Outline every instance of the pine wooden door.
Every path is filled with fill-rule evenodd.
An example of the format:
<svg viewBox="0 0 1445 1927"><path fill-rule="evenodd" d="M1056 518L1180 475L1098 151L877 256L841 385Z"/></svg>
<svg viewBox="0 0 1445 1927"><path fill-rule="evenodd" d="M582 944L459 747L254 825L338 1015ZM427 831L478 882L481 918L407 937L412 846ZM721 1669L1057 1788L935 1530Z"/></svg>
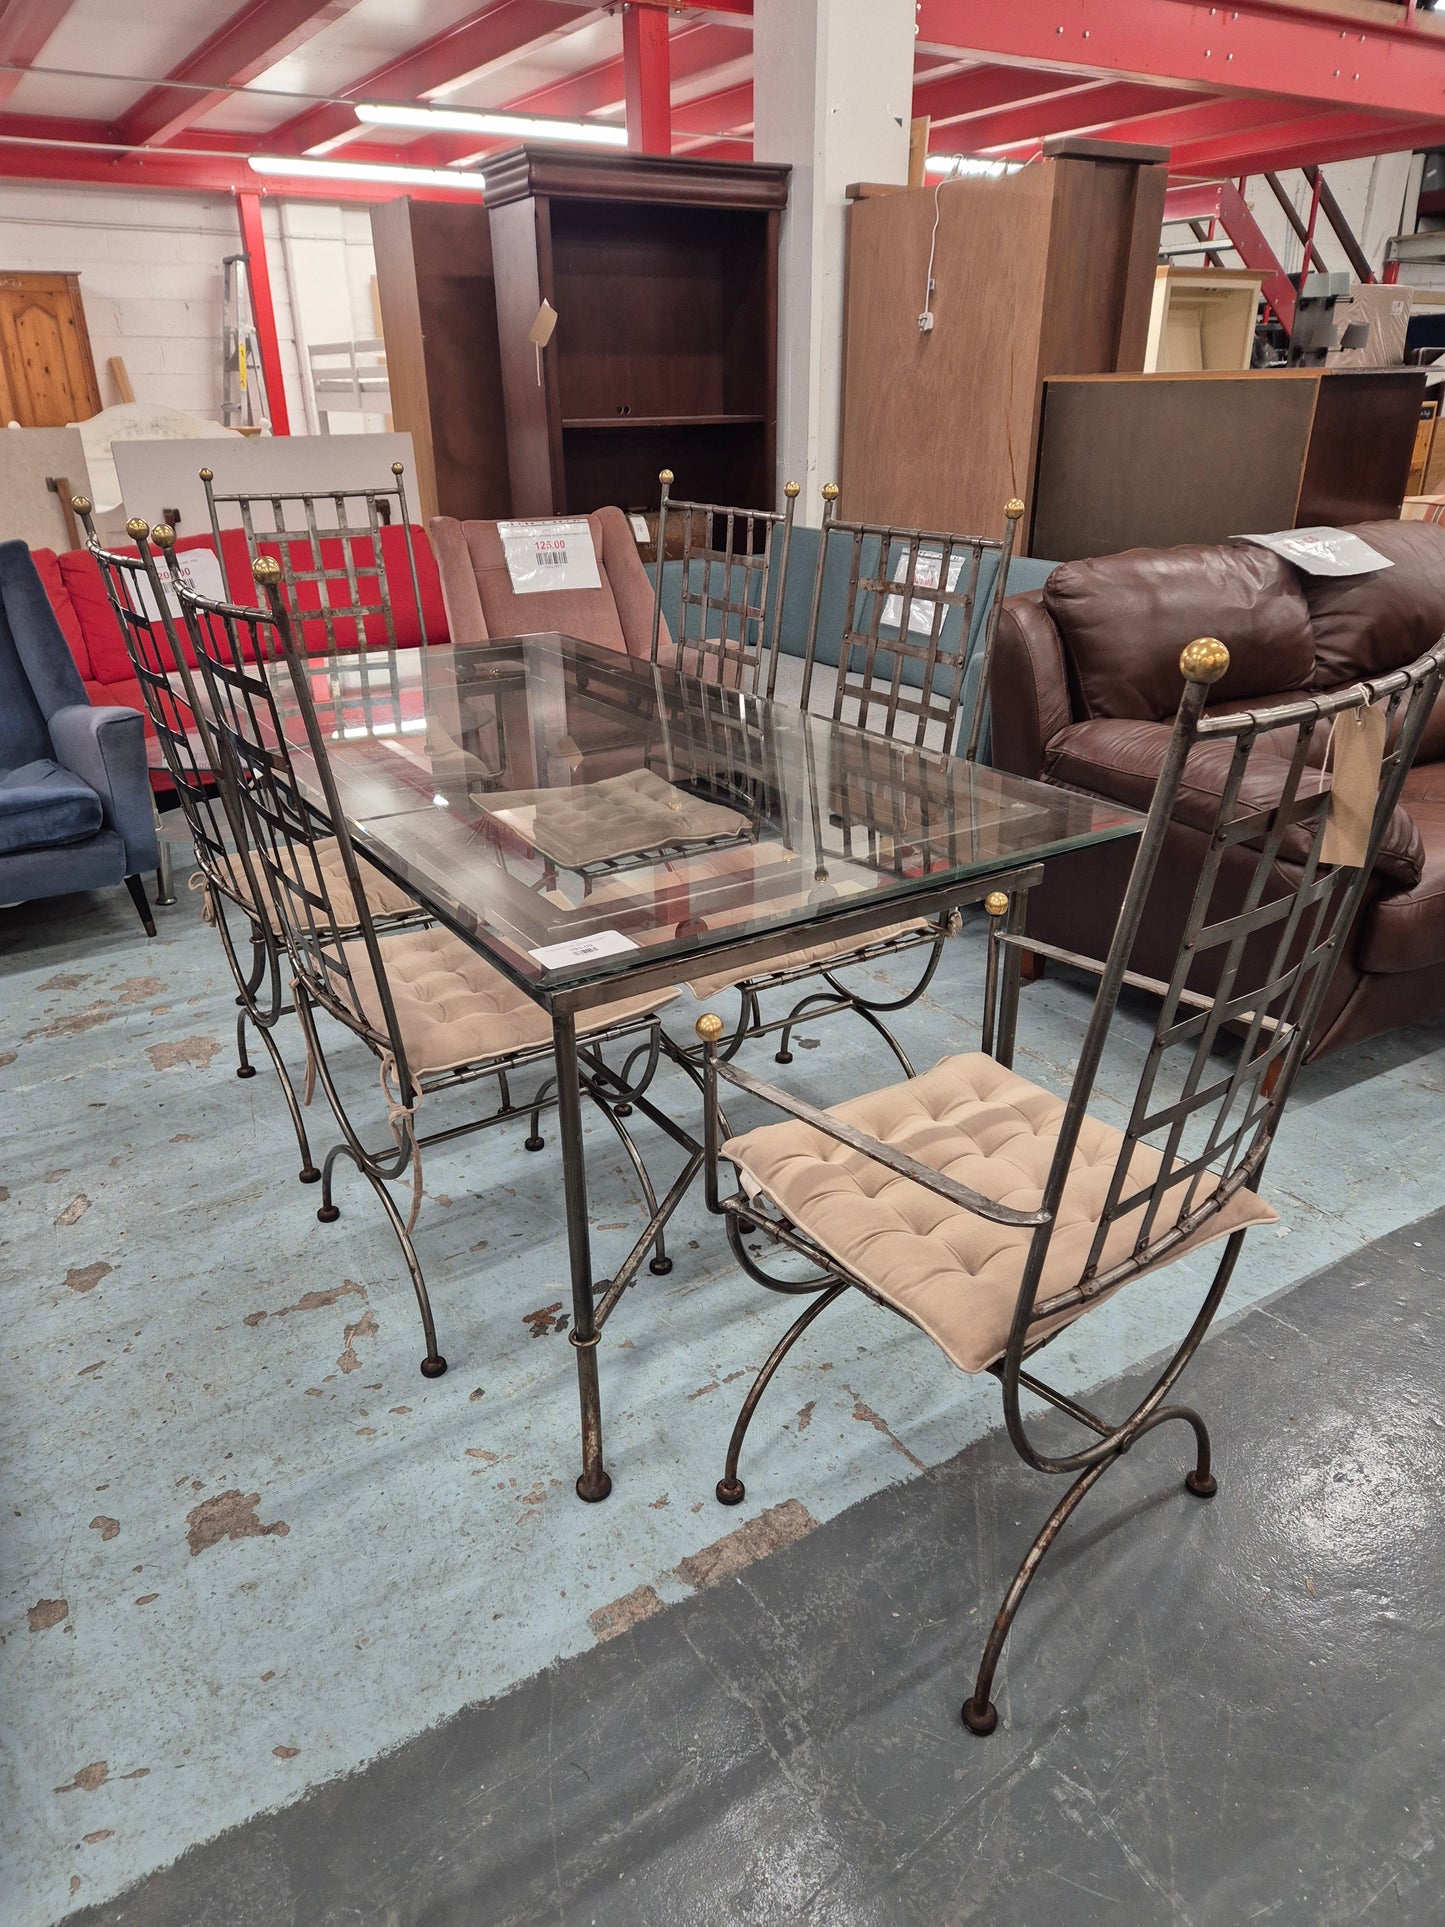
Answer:
<svg viewBox="0 0 1445 1927"><path fill-rule="evenodd" d="M15 420L23 427L54 427L82 421L99 412L102 407L76 274L0 273L0 428Z"/></svg>

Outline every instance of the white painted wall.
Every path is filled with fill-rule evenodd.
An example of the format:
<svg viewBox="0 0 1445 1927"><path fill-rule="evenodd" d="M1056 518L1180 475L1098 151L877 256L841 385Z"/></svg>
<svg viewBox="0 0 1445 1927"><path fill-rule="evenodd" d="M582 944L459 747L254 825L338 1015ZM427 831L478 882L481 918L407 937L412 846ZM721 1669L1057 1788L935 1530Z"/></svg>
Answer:
<svg viewBox="0 0 1445 1927"><path fill-rule="evenodd" d="M180 407L208 419L219 419L221 396L222 259L242 246L231 199L60 185L0 182L0 271L77 272L104 404L118 400L105 366L109 356L123 355L137 400ZM375 271L367 207L266 200L263 213L287 404L294 433L317 429L299 342L370 338L376 332L369 287ZM332 432L383 428L383 417L335 417Z"/></svg>
<svg viewBox="0 0 1445 1927"><path fill-rule="evenodd" d="M846 187L856 181L905 182L907 171L915 31L914 0L756 0L754 15L754 159L792 165L780 260L778 495L786 478L803 484L798 513L806 524L819 522L821 485L837 478L841 381Z"/></svg>

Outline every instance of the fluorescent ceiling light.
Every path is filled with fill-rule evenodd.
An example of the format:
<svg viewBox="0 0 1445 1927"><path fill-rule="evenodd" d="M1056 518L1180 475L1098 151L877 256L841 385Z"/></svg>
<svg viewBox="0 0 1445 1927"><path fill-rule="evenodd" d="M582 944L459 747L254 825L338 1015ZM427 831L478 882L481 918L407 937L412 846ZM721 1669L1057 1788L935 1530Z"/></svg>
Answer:
<svg viewBox="0 0 1445 1927"><path fill-rule="evenodd" d="M475 110L417 105L366 104L355 106L356 118L364 124L415 130L495 134L506 137L625 147L627 139L625 127L592 122L568 121Z"/></svg>
<svg viewBox="0 0 1445 1927"><path fill-rule="evenodd" d="M960 155L930 154L926 161L926 173L937 175L977 176L998 177L1018 170L1022 164L1013 162Z"/></svg>
<svg viewBox="0 0 1445 1927"><path fill-rule="evenodd" d="M415 187L426 186L482 193L485 186L484 176L479 172L323 159L314 159L259 154L248 157L248 167L260 174L297 178L363 182L379 182Z"/></svg>

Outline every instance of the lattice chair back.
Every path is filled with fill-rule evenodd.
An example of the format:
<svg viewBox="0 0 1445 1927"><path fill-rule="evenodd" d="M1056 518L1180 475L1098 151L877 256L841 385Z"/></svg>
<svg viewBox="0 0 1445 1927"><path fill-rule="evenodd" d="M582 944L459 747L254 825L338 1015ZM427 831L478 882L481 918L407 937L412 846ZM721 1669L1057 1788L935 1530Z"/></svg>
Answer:
<svg viewBox="0 0 1445 1927"><path fill-rule="evenodd" d="M1186 687L1098 990L1040 1210L1048 1222L1034 1236L1011 1335L1008 1365L1011 1371L1037 1337L1037 1321L1101 1295L1210 1235L1210 1223L1240 1189L1255 1188L1312 1030L1377 863L1408 876L1417 832L1396 804L1445 671L1445 638L1412 665L1353 688L1256 711L1206 715L1205 699L1228 668L1228 650L1210 638L1188 645L1180 659ZM1070 1271L1080 1282L1051 1297L1036 1297L1048 1244L1075 1235L1058 1217L1066 1186L1079 1187L1075 1153L1133 946L1172 824L1197 830L1206 849L1172 974L1158 1007L1117 1158L1082 1181L1098 1219ZM1190 988L1191 977L1213 982L1208 994Z"/></svg>
<svg viewBox="0 0 1445 1927"><path fill-rule="evenodd" d="M229 507L237 512L252 563L267 556L277 561L286 602L296 622L321 625L325 648L311 651L333 661L339 655L369 655L398 649L396 612L386 566L382 530L399 522L418 624L424 621L421 590L404 481L404 463L392 463L393 488L218 494L210 468L200 469L216 554L222 556L221 510ZM317 503L328 505L329 519L318 519ZM272 525L257 527L260 508Z"/></svg>
<svg viewBox="0 0 1445 1927"><path fill-rule="evenodd" d="M661 494L656 547L656 578L651 636L651 660L745 693L772 697L776 686L778 645L798 483L786 483L782 512L745 509L671 499L672 470L660 471ZM681 531L680 587L675 638L669 646L663 631L664 580L670 531Z"/></svg>
<svg viewBox="0 0 1445 1927"><path fill-rule="evenodd" d="M983 731L990 664L1022 503L1014 499L1005 504L1003 536L994 539L840 520L836 484L823 489L824 507L804 661L803 707L810 707L814 681L833 671L831 714L837 720L903 740L976 758ZM832 614L838 582L846 576L846 597L835 621ZM985 558L996 558L991 578L985 581Z"/></svg>
<svg viewBox="0 0 1445 1927"><path fill-rule="evenodd" d="M233 890L231 849L239 840L218 755L197 689L197 675L179 634L168 592L150 547L153 541L168 563L174 534L166 524L152 530L142 518L132 518L125 526L138 551L134 556L105 550L95 531L90 499L78 496L71 501L85 528L88 549L96 562L169 775L194 844L198 863L211 881L222 876Z"/></svg>
<svg viewBox="0 0 1445 1927"><path fill-rule="evenodd" d="M399 1103L409 1107L415 1094L383 957L308 681L308 663L299 648L280 590L281 568L273 557L260 557L252 571L269 605L265 611L216 602L180 589L177 594L207 689L214 726L234 767L237 789L262 887L268 892L300 985L311 1000L366 1037L384 1060L393 1060ZM305 799L297 768L299 758L312 768L329 825L323 830ZM283 676L297 708L288 732L272 682ZM380 1024L369 1014L358 983L375 988ZM336 862L322 861L334 841ZM335 885L338 864L343 886Z"/></svg>

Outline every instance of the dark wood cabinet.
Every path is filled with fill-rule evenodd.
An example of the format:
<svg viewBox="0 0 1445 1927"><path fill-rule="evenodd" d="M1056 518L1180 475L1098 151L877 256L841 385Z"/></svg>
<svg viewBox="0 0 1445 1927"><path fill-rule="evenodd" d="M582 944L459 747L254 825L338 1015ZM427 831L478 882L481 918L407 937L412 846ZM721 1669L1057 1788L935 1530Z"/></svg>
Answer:
<svg viewBox="0 0 1445 1927"><path fill-rule="evenodd" d="M521 147L488 161L486 172L513 514L521 516L586 512L608 503L637 507L656 501L658 469L668 466L691 498L770 507L775 490L778 232L787 193L787 168ZM558 312L555 334L540 355L528 336L543 298Z"/></svg>
<svg viewBox="0 0 1445 1927"><path fill-rule="evenodd" d="M1030 554L1056 561L1187 542L1220 543L1232 535L1396 517L1405 491L1425 380L1422 370L1306 370L1207 372L1051 379L1043 385Z"/></svg>

